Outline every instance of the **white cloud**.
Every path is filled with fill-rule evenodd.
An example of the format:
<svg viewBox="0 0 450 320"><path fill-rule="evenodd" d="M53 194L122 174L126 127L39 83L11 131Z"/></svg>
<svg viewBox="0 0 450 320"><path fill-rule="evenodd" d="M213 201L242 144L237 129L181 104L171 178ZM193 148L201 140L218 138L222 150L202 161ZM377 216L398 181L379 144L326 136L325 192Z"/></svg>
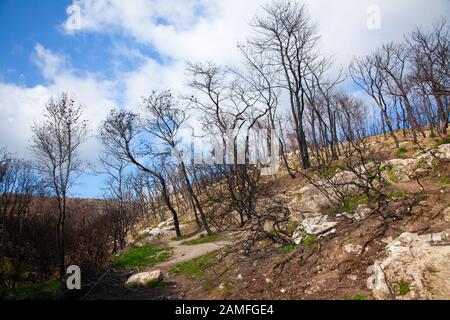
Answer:
<svg viewBox="0 0 450 320"><path fill-rule="evenodd" d="M198 60L214 60L219 63L230 64L239 62L239 54L236 48L236 43L245 39L251 30L248 24L263 5L271 1L265 0L138 0L132 2L120 0L75 0L74 4L80 6L81 18L81 31L102 32L113 32L118 30L130 35L139 42L151 45L161 54L177 59ZM428 2L420 0L349 0L343 1L321 0L305 0L313 19L318 22L324 50L329 54L335 56L338 61L344 63L348 61L352 55L364 53L387 40L397 40L406 32L418 25L429 25L445 13L450 12L450 3L446 0L434 0L432 5ZM368 30L367 25L367 8L372 5L380 6L381 14L381 30Z"/></svg>
<svg viewBox="0 0 450 320"><path fill-rule="evenodd" d="M10 152L16 153L21 157L27 158L32 157L28 149L29 141L32 135L31 128L34 124L43 120L44 107L50 98L66 92L82 106L85 119L89 122L90 133L95 134L99 125L109 111L115 104L112 98L114 94L114 81L99 81L92 75L88 73L81 77L74 75L73 70L67 68L65 58L52 52L38 43L33 54L33 61L40 69L43 75L48 81L48 85L40 85L30 88L22 87L12 84L0 83L0 145L7 146ZM91 139L83 146L82 153L83 159L94 161L97 157L99 146L95 139Z"/></svg>
<svg viewBox="0 0 450 320"><path fill-rule="evenodd" d="M116 60L114 78L104 81L84 70L77 70L68 57L55 53L39 44L35 48L33 59L48 84L27 88L0 82L0 144L6 144L14 151L22 153L31 134L30 128L34 121L41 119L44 104L50 97L63 92L69 92L82 104L93 129L101 122L110 108L117 105L133 108L154 89L166 89L183 90L185 60L198 61L212 60L220 64L236 65L241 61L236 45L250 34L251 30L248 24L267 0L74 0L73 4L80 7L80 30L66 29L72 36L85 32L120 34L127 36L157 52L165 63L160 63L134 48L130 48L123 44L112 45ZM312 17L318 23L324 53L335 56L337 62L346 65L353 55L364 54L386 41L399 39L416 25L429 26L442 15L450 12L450 2L446 0L434 0L432 4L419 0L349 0L343 1L321 0L305 0ZM367 19L367 7L374 4L381 8L381 30L369 30L366 25ZM127 70L119 63L124 56L138 63L139 67L133 70ZM96 157L98 146L93 138L84 152L92 158Z"/></svg>

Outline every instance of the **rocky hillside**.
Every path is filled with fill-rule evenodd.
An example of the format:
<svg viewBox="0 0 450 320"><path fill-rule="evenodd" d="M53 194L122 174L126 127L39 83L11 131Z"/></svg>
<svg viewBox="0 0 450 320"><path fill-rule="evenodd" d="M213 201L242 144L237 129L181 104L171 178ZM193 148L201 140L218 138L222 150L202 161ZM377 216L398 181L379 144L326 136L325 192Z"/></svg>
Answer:
<svg viewBox="0 0 450 320"><path fill-rule="evenodd" d="M258 201L259 211L267 207L267 214L261 214L259 222L261 230L255 225L242 229L238 228L210 236L193 233L184 239L175 239L171 220L143 230L135 241L134 247L142 248L147 246L165 248L172 253L164 261L136 269L130 268L115 277L115 291L107 284L99 287L93 297L111 298L230 299L450 299L450 293L450 186L450 144L431 145L427 147L415 152L413 146L404 144L412 151L399 153L393 150L387 160L355 167L352 171L339 170L314 181L303 177L292 179L284 173L266 181ZM377 185L384 198L375 200L360 191L358 181L361 177L358 173L375 168L379 169L380 181ZM274 207L287 209L279 210L285 218L278 226L271 213ZM194 230L192 222L186 216L183 223L184 230ZM293 241L284 244L273 240L279 236ZM149 288L141 279L151 279ZM345 198L344 203L338 201L343 194ZM131 290L130 282L136 284ZM256 229L259 236L254 239Z"/></svg>

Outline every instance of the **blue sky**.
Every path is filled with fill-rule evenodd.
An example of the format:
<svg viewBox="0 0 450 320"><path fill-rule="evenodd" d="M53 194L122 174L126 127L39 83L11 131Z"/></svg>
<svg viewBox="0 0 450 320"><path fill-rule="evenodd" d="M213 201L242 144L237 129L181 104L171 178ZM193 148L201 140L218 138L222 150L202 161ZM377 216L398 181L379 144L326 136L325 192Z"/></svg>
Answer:
<svg viewBox="0 0 450 320"><path fill-rule="evenodd" d="M32 155L28 148L32 125L42 120L43 107L49 98L63 92L68 92L81 104L90 126L90 138L81 151L82 159L95 164L102 147L95 138L98 127L113 106L135 110L142 98L156 89L172 89L178 92L186 90L184 69L186 61L198 62L210 60L217 63L239 67L242 60L236 47L236 43L244 41L250 31L249 22L268 0L42 0L0 0L0 147L5 147L20 157L30 159ZM305 0L313 19L317 21L322 38L322 49L324 53L334 56L337 63L345 67L353 55L365 54L383 42L401 39L404 33L413 29L416 25L429 26L443 15L450 13L450 0L432 0L433 4L420 0L348 0L344 1L324 0ZM88 197L101 197L102 177L83 174L71 193L75 196ZM368 7L375 3L380 7L382 28L378 30L369 30L366 25ZM79 9L80 23L76 29L67 28L70 17L67 11L72 5Z"/></svg>

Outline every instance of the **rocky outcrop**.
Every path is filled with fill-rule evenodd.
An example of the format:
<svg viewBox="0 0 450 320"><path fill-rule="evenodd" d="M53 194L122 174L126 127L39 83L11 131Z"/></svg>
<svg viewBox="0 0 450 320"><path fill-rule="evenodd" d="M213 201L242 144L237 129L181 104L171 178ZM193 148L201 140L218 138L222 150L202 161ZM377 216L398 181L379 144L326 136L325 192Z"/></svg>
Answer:
<svg viewBox="0 0 450 320"><path fill-rule="evenodd" d="M407 159L395 159L387 161L383 164L383 168L382 177L387 181L391 183L408 182L413 178L423 176L430 172L439 161L446 161L450 160L450 144L439 145L437 148L430 148L415 154L413 158Z"/></svg>
<svg viewBox="0 0 450 320"><path fill-rule="evenodd" d="M336 188L338 188L340 194L351 196L357 195L361 192L356 185L358 178L355 173L348 171L342 171L337 173L332 177L315 182L314 185L309 184L301 188L289 204L289 208L293 214L293 220L299 221L299 225L293 234L293 238L296 244L301 243L307 235L326 235L335 231L333 228L337 223L330 217L323 214L323 210L331 205L336 204L338 200ZM417 154L414 158L408 159L397 159L389 160L381 164L382 171L381 174L384 180L390 183L407 182L415 177L428 173L438 161L446 160L450 160L450 144L446 144ZM372 213L371 209L363 205L359 205L355 210L337 215L336 218L343 217L356 220L364 220ZM367 165L356 168L356 172L361 172L373 168L373 164L367 164Z"/></svg>
<svg viewBox="0 0 450 320"><path fill-rule="evenodd" d="M319 236L319 238L336 232L334 228L337 222L329 220L328 216L324 215L304 219L295 231L292 237L295 243L298 244L302 243L305 238L309 235Z"/></svg>
<svg viewBox="0 0 450 320"><path fill-rule="evenodd" d="M142 287L147 286L149 283L154 282L161 281L165 278L161 270L156 270L154 271L148 272L144 272L132 275L126 282L127 287L128 286L138 286Z"/></svg>
<svg viewBox="0 0 450 320"><path fill-rule="evenodd" d="M151 241L159 237L165 236L166 235L175 229L174 224L173 218L170 219L165 221L158 224L157 228L150 227L140 232L139 235L141 237L145 237L146 242L147 241Z"/></svg>
<svg viewBox="0 0 450 320"><path fill-rule="evenodd" d="M450 229L443 232L432 234L420 235L412 233L404 233L387 245L385 249L385 258L375 261L374 265L368 268L369 277L367 280L367 287L372 290L373 296L377 299L450 299Z"/></svg>

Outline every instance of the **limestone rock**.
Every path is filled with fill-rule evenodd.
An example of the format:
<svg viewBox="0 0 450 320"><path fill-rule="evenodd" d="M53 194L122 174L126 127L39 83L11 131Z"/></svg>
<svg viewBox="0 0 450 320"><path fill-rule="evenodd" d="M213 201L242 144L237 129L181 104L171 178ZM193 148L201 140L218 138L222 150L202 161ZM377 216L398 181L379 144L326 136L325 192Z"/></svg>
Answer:
<svg viewBox="0 0 450 320"><path fill-rule="evenodd" d="M127 287L128 286L146 286L149 282L156 281L161 281L165 278L161 270L156 270L154 271L148 272L144 272L132 275L126 282Z"/></svg>
<svg viewBox="0 0 450 320"><path fill-rule="evenodd" d="M353 213L352 218L358 221L364 220L365 219L371 214L373 210L365 205L358 205L358 206Z"/></svg>
<svg viewBox="0 0 450 320"><path fill-rule="evenodd" d="M344 247L344 251L348 254L354 254L356 255L360 254L361 250L362 250L362 246L357 244L345 244Z"/></svg>
<svg viewBox="0 0 450 320"><path fill-rule="evenodd" d="M334 227L338 222L328 220L328 216L323 215L304 219L294 232L293 237L295 243L300 244L304 239L305 235L316 235L325 236L330 234L336 232L336 229L332 229L325 233L322 233L326 230Z"/></svg>
<svg viewBox="0 0 450 320"><path fill-rule="evenodd" d="M450 295L450 229L440 233L421 235L410 233L404 233L387 245L385 249L386 257L376 261L372 267L367 270L371 274L367 281L368 288L372 290L373 296L377 299L449 299ZM400 296L399 289L401 281L409 289Z"/></svg>

